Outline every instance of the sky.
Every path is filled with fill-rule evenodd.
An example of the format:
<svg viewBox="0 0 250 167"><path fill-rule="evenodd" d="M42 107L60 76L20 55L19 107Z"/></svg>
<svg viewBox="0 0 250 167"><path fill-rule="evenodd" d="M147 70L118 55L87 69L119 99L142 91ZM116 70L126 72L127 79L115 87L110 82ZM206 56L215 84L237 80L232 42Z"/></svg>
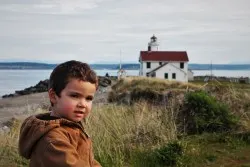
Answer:
<svg viewBox="0 0 250 167"><path fill-rule="evenodd" d="M122 62L131 63L138 63L139 53L143 50L147 50L148 43L153 33L158 39L160 51L187 51L190 63L221 64L231 63L235 64L250 63L250 12L249 8L250 4L250 0L208 0L136 0L0 0L0 61L28 61L50 63L58 63L70 60L78 60L90 63L112 63L119 62L121 57Z"/></svg>

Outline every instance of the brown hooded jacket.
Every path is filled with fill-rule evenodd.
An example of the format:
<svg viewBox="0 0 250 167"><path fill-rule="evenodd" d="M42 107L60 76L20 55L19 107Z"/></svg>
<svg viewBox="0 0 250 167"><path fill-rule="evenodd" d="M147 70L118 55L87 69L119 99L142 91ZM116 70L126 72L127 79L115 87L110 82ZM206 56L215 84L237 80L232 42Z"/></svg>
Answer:
<svg viewBox="0 0 250 167"><path fill-rule="evenodd" d="M63 118L58 118L50 116L50 112L45 114L41 114L27 118L23 123L20 131L19 146L19 151L20 155L30 160L30 166L33 167L99 167L100 165L94 158L92 151L92 144L91 140L84 130L82 124L80 123L73 122Z"/></svg>

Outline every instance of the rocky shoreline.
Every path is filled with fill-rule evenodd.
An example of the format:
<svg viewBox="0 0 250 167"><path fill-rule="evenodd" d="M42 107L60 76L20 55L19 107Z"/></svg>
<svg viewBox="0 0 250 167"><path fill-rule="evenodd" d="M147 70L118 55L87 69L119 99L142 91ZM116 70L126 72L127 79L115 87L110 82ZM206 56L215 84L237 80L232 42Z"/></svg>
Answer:
<svg viewBox="0 0 250 167"><path fill-rule="evenodd" d="M7 94L3 95L2 98L10 98L15 97L37 93L47 92L48 88L48 85L49 81L47 78L46 80L40 81L35 86L31 86L27 88L26 88L23 90L16 90L15 93ZM100 88L101 87L106 87L110 86L112 82L111 80L116 78L105 77L99 76L98 79Z"/></svg>

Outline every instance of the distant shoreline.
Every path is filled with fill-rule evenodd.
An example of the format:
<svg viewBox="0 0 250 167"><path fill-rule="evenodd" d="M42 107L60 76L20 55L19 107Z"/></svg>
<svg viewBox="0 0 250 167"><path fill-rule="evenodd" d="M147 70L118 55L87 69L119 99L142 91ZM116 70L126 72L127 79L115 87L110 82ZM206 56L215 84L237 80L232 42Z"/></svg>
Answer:
<svg viewBox="0 0 250 167"><path fill-rule="evenodd" d="M0 70L53 70L53 68L49 69L50 68L42 68L38 69L34 68L26 68L28 69L24 68L20 69L16 68L10 69L12 68L5 69L1 68L3 69L0 68ZM250 69L212 69L212 71L250 71ZM210 71L210 69L191 69L189 70L202 71ZM96 70L119 70L117 69L93 69ZM127 70L140 70L138 69L124 69Z"/></svg>
<svg viewBox="0 0 250 167"><path fill-rule="evenodd" d="M51 70L55 68L57 64L34 63L18 62L6 63L8 62L0 62L0 70ZM188 68L191 70L250 70L250 64L196 64L190 63L189 65L188 63ZM90 64L91 67L95 70L118 70L120 67L120 65L118 64ZM129 64L124 63L123 65L122 63L122 68L126 70L139 70L140 66L140 64L134 63L127 63Z"/></svg>

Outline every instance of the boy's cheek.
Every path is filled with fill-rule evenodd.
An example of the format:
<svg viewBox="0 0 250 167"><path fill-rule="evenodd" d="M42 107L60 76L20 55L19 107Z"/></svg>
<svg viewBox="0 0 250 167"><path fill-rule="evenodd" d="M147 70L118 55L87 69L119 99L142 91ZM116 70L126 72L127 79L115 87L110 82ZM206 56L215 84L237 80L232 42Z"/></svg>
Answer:
<svg viewBox="0 0 250 167"><path fill-rule="evenodd" d="M72 105L66 104L68 105L64 105L63 110L69 111L73 111L74 110L74 106Z"/></svg>

